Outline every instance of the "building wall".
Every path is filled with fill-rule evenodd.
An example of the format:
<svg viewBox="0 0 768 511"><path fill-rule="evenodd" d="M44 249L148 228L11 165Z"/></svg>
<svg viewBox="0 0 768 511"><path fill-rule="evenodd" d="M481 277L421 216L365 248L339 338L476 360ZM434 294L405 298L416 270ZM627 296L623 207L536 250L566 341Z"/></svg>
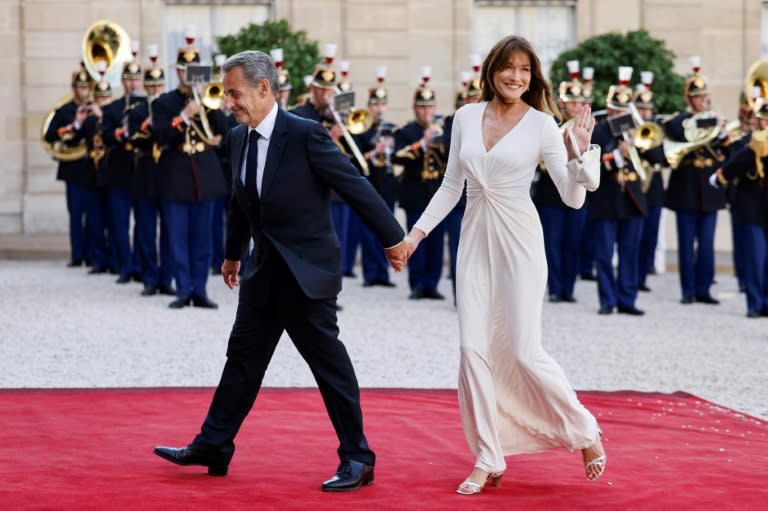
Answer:
<svg viewBox="0 0 768 511"><path fill-rule="evenodd" d="M555 32L572 31L573 43L607 31L623 31L647 28L654 37L662 38L677 55L676 70L683 75L688 72L687 58L694 54L702 55L702 71L710 80L713 106L727 118L734 119L745 74L750 64L760 56L764 10L761 0L557 0L517 2L510 0L284 0L233 3L238 5L224 6L225 1L179 0L6 0L0 3L0 41L7 50L1 57L0 91L7 100L0 114L0 233L34 234L67 232L67 217L63 183L55 181L55 164L40 145L40 125L53 104L68 91L68 78L79 62L82 37L89 24L101 19L114 20L143 45L159 42L162 54L169 60L175 53L173 37L188 20L209 19L202 32L204 51L210 52L214 36L235 32L240 25L261 21L267 15L288 20L294 29L302 29L321 43L337 42L339 57L350 61L352 82L362 91L373 84L376 66L387 65L391 102L389 118L402 123L410 117L410 102L421 65L431 65L440 112L451 112L460 71L468 69L468 54L488 49L472 47L484 39L477 37L478 23L491 10L509 9L509 17L498 21L502 29L527 30L546 43L551 37L553 20L559 20ZM718 250L730 250L730 235L725 216L718 227ZM668 248L675 248L673 215L669 215L665 241Z"/></svg>

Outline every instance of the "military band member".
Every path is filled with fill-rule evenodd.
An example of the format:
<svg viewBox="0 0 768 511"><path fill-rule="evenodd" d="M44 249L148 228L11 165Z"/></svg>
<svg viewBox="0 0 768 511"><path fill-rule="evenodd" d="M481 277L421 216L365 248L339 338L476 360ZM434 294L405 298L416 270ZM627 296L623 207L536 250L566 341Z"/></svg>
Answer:
<svg viewBox="0 0 768 511"><path fill-rule="evenodd" d="M714 240L718 210L725 208L725 194L723 188L715 189L707 183L709 177L721 164L725 157L719 134L711 143L689 152L670 174L664 206L675 211L678 243L678 262L682 295L681 303L690 305L693 301L710 304L720 304L710 293L715 271ZM707 83L699 73L699 60L695 57L692 62L694 73L685 80L684 95L689 110L668 121L664 126L667 138L676 142L688 142L686 127L701 132L714 132L716 123L721 122L711 111Z"/></svg>
<svg viewBox="0 0 768 511"><path fill-rule="evenodd" d="M593 133L592 142L601 146L602 154L600 185L596 191L588 193L589 214L593 229L598 293L600 304L599 315L612 314L616 309L620 313L643 316L644 312L635 306L639 286L638 255L644 218L647 213L646 201L641 186L641 178L636 167L637 160L631 154L634 148L626 141L622 133L618 133L614 124L622 114L626 114L633 95L632 89L628 86L632 71L632 67L619 67L619 84L610 86L606 100L608 119L597 126ZM614 244L618 249L618 270L615 275L613 266Z"/></svg>
<svg viewBox="0 0 768 511"><path fill-rule="evenodd" d="M111 220L109 212L109 195L104 183L104 178L108 164L109 149L104 131L104 112L113 100L110 83L102 79L94 83L93 90L93 102L83 111L78 112L78 119L85 115L80 132L87 145L86 162L89 174L95 176L96 189L96 197L89 207L87 232L89 236L90 253L92 254L92 267L88 273L95 274L110 272L114 272L116 257L116 250L108 235L111 231Z"/></svg>
<svg viewBox="0 0 768 511"><path fill-rule="evenodd" d="M414 93L413 110L415 118L395 132L395 152L392 162L402 168L398 193L400 207L405 210L408 229L410 230L421 215L429 201L440 186L442 175L439 168L431 169L425 166L425 154L431 142L442 130L435 124L436 104L435 92L425 84L418 87ZM443 295L436 290L441 275L444 258L444 245L445 223L441 222L419 246L408 261L408 272L410 291L409 299L444 299Z"/></svg>
<svg viewBox="0 0 768 511"><path fill-rule="evenodd" d="M390 210L394 213L397 194L397 183L392 166L392 154L394 150L394 126L384 119L388 103L388 93L384 85L387 69L380 66L377 70L378 86L369 89L367 105L375 120L369 130L354 137L359 149L363 153L369 168L368 180L385 201ZM390 281L389 266L384 253L384 248L373 233L364 223L360 222L359 232L361 251L361 262L364 287L378 286L389 287L396 286Z"/></svg>
<svg viewBox="0 0 768 511"><path fill-rule="evenodd" d="M586 205L576 210L568 206L562 200L559 193L546 169L540 166L536 172L532 189L532 199L538 210L543 230L548 270L548 300L553 303L566 302L575 302L574 293L575 283L579 270L579 256L584 232L586 227L588 213ZM587 101L583 84L579 79L579 61L573 60L567 63L571 79L559 84L558 106L563 117L564 127L581 112Z"/></svg>
<svg viewBox="0 0 768 511"><path fill-rule="evenodd" d="M104 108L104 117L102 122L105 141L109 149L108 159L103 174L103 183L106 188L109 216L110 247L116 251L119 277L116 282L121 284L130 282L132 274L140 272L140 268L135 267L130 238L130 219L133 202L132 188L133 182L133 147L128 126L128 115L131 109L146 102L146 97L138 95L142 85L142 71L139 64L132 61L124 64L121 74L121 80L124 94Z"/></svg>
<svg viewBox="0 0 768 511"><path fill-rule="evenodd" d="M646 282L648 274L655 273L654 265L659 232L659 228L664 197L664 185L661 171L662 163L649 161L644 157L644 153L640 151L641 159L647 179L643 184L647 208L647 215L644 221L641 239L639 259L639 291L651 291ZM642 118L646 123L653 122L654 116L654 96L651 88L653 80L653 73L649 71L641 71L641 81L633 98L633 102Z"/></svg>
<svg viewBox="0 0 768 511"><path fill-rule="evenodd" d="M740 149L733 148L731 155L710 179L710 184L717 188L734 187L731 209L735 221L742 226L743 244L744 253L749 255L743 259L743 281L745 289L747 309L747 317L752 318L768 316L768 188L766 184L766 167L768 163L768 100L760 97L755 103L756 130L742 139L744 143Z"/></svg>
<svg viewBox="0 0 768 511"><path fill-rule="evenodd" d="M78 123L78 110L86 108L90 98L92 79L82 64L80 70L73 72L70 83L73 98L56 109L43 139L50 144L56 144L66 152L79 152L83 154L72 160L58 160L57 180L64 181L66 190L66 202L69 219L70 256L69 267L79 267L89 258L86 249L86 217L89 203L95 191L95 176L89 175L86 168L85 151L81 149L85 142L77 133L85 117Z"/></svg>
<svg viewBox="0 0 768 511"><path fill-rule="evenodd" d="M133 180L135 230L138 234L134 248L139 254L142 262L142 277L143 285L142 296L151 296L158 293L172 296L176 294L172 286L173 274L173 264L167 227L160 213L160 171L158 164L160 157L160 150L152 134L151 104L165 91L165 78L163 68L153 66L144 70L144 87L148 96L147 101L130 110L128 114L129 131L133 145L135 162ZM158 219L160 219L159 248L158 252Z"/></svg>
<svg viewBox="0 0 768 511"><path fill-rule="evenodd" d="M197 84L188 82L186 76L187 64L200 64L200 51L191 47L191 36L188 40L189 47L179 50L176 65L179 87L162 95L152 103L152 131L156 141L163 149L159 164L161 177L160 190L162 201L162 215L168 230L174 269L177 299L168 305L175 310L190 305L206 308L218 308L217 304L208 298L206 288L212 254L211 226L214 200L227 194L220 160L216 151L226 130L226 119L221 110L210 110L197 100L201 95Z"/></svg>

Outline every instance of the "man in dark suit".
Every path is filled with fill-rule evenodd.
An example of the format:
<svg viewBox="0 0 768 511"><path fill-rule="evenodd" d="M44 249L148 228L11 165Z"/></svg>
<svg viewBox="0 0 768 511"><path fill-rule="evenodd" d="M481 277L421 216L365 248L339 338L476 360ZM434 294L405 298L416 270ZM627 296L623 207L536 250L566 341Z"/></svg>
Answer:
<svg viewBox="0 0 768 511"><path fill-rule="evenodd" d="M230 57L223 67L227 105L240 125L231 130L223 146L230 156L233 179L233 197L228 216L226 254L221 274L230 289L239 284L240 261L252 237L254 245L243 279L236 318L230 335L225 368L199 435L185 448L156 447L155 454L180 465L204 465L210 475L225 475L234 451L234 437L254 402L268 364L282 332L286 330L315 377L340 443L337 451L341 461L334 476L322 484L323 491L348 491L373 482L374 455L363 432L358 384L347 351L338 338L335 302L341 287L341 252L331 219L331 188L344 198L381 240L391 264L399 272L407 259L402 229L381 197L341 153L321 124L285 112L277 106L278 74L273 59L262 52L246 51Z"/></svg>

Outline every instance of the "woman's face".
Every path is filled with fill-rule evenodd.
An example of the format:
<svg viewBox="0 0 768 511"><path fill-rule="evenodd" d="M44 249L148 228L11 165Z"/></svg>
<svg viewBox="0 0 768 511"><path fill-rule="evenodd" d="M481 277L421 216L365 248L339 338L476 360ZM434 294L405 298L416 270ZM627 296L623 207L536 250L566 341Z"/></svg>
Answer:
<svg viewBox="0 0 768 511"><path fill-rule="evenodd" d="M531 63L527 53L520 51L515 51L510 54L509 59L505 66L498 71L493 76L493 84L503 102L512 102L520 99L523 94L529 87L531 79Z"/></svg>

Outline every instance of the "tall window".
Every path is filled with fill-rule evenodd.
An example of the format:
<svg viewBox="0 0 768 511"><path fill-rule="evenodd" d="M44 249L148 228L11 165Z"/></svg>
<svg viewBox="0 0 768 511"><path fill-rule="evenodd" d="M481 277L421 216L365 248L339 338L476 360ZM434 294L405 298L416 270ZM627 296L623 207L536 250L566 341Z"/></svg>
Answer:
<svg viewBox="0 0 768 511"><path fill-rule="evenodd" d="M216 37L235 34L243 27L252 23L259 24L269 20L272 14L272 2L268 0L200 0L166 0L165 25L166 51L166 63L171 72L167 74L169 90L177 86L178 82L174 67L178 49L186 46L184 35L187 25L195 25L197 34L194 46L201 50L201 62L212 63L213 57L218 51L215 44Z"/></svg>
<svg viewBox="0 0 768 511"><path fill-rule="evenodd" d="M522 36L532 43L542 63L544 76L549 76L550 65L561 52L576 45L576 0L475 0L475 8L472 37L473 50L484 56L499 39L512 34Z"/></svg>

